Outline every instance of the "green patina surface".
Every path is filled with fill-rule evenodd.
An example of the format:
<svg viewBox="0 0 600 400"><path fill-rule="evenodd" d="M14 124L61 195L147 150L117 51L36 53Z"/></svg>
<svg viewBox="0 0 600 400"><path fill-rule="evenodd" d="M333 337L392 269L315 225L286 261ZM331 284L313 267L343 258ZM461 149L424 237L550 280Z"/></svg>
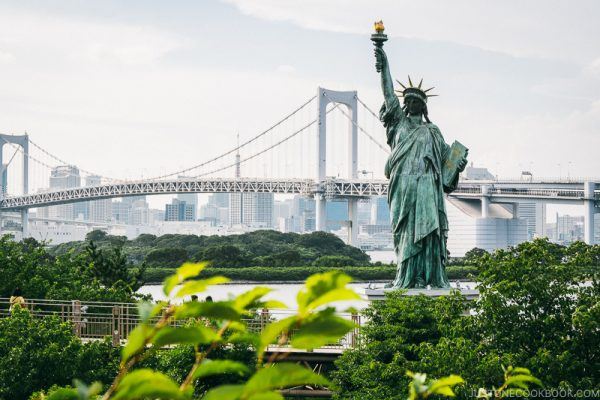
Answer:
<svg viewBox="0 0 600 400"><path fill-rule="evenodd" d="M376 43L375 53L377 70L381 75L381 82L385 100L380 112L380 117L386 129L387 135L387 142L392 151L385 166L385 174L390 180L388 196L398 269L396 277L390 286L397 288L423 288L429 286L436 288L449 288L449 284L445 269L448 254L446 248L448 225L443 193L449 193L455 189L459 173L466 165L466 149L458 143L450 147L445 141L438 127L429 121L426 103L428 94L426 90L421 90L421 84L416 87L411 83L400 91L405 103L402 107L395 92L386 55L381 45ZM454 169L448 172L449 165ZM458 160L452 159L458 156Z"/></svg>

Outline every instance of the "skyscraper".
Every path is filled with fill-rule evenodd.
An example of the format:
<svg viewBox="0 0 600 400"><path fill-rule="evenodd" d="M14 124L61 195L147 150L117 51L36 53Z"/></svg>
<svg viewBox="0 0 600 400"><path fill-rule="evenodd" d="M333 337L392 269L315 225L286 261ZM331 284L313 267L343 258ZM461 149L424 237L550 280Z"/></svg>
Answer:
<svg viewBox="0 0 600 400"><path fill-rule="evenodd" d="M177 199L173 199L171 203L166 205L165 210L165 221L195 221L195 208L194 206L183 201Z"/></svg>
<svg viewBox="0 0 600 400"><path fill-rule="evenodd" d="M81 180L79 170L76 166L69 165L53 167L49 180L49 190L56 190L72 188L81 186ZM61 205L53 206L39 209L39 213L40 215L48 218L66 220L73 220L81 215L85 218L85 212L81 210L87 209L79 204L76 208L74 204L65 204Z"/></svg>
<svg viewBox="0 0 600 400"><path fill-rule="evenodd" d="M254 227L269 228L273 228L274 196L272 193L232 193L229 197L229 205L230 225L244 225Z"/></svg>
<svg viewBox="0 0 600 400"><path fill-rule="evenodd" d="M107 222L111 221L112 217L112 199L103 199L101 200L96 200L83 203L87 208L87 219L91 221L98 222ZM91 175L86 178L86 186L96 186L101 184L101 177L96 175Z"/></svg>

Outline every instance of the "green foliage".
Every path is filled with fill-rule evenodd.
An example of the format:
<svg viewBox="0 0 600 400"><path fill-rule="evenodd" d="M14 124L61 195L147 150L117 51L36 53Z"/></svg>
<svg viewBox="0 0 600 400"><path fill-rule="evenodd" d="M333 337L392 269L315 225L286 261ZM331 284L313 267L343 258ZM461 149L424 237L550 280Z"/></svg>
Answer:
<svg viewBox="0 0 600 400"><path fill-rule="evenodd" d="M261 300L270 290L266 288L257 287L229 301L202 303L165 304L158 321L150 319L156 307L140 306L145 315L144 321L131 332L127 345L123 348L119 371L103 399L190 399L196 394L205 399L283 399L277 390L302 385L330 386L329 380L298 364L281 362L272 356L265 362L263 358L266 347L269 343L287 344L292 332L298 337L297 342L310 349L339 339L356 326L352 323L336 316L327 305L332 302L358 298L357 294L346 288L351 278L337 270L309 277L305 287L298 294L298 312L283 320L271 322L257 338L255 371L251 370L247 363L213 358L220 349L238 347L237 338L244 334L252 335L240 319L241 315L253 315L255 309L265 307L270 303ZM205 264L187 264L177 269L176 273L164 281L164 293L171 295L175 286L181 284L205 289L207 280L198 280L197 276L204 270ZM183 351L188 355L189 370L182 379L181 371L160 372L151 366L158 367L162 356L156 357L166 345L178 345L172 352ZM203 383L222 375L234 376L238 381L211 387ZM188 325L172 327L168 323L173 319L187 319Z"/></svg>
<svg viewBox="0 0 600 400"><path fill-rule="evenodd" d="M131 291L136 291L142 286L143 282L141 278L145 270L145 266L143 263L139 268L133 266L127 259L121 247L114 247L109 251L105 251L98 249L94 242L90 242L86 248L86 254L90 261L87 273L99 281L103 286L110 287L121 284L131 289Z"/></svg>
<svg viewBox="0 0 600 400"><path fill-rule="evenodd" d="M1 236L0 241L0 296L5 297L10 296L15 288L19 287L26 299L44 299L122 301L132 301L135 296L133 291L140 285L138 278L143 271L135 268L125 270L130 264L124 265L122 255L116 252L114 257L101 255L102 261L96 264L89 254L82 253L78 255L68 254L57 256L50 255L42 243L30 238L17 243L8 236ZM100 253L94 253L100 258Z"/></svg>
<svg viewBox="0 0 600 400"><path fill-rule="evenodd" d="M24 399L37 390L46 389L54 385L70 384L76 376L86 380L110 382L116 374L118 362L118 351L111 346L109 342L99 342L84 344L76 337L70 324L60 321L58 317L50 316L42 318L33 318L27 310L17 309L10 317L0 319L0 399Z"/></svg>
<svg viewBox="0 0 600 400"><path fill-rule="evenodd" d="M504 377L511 390L519 390L519 383L538 384L537 380L522 376L528 370L549 388L599 389L600 373L597 355L600 344L600 285L595 277L597 267L575 267L572 263L595 252L597 247L578 244L565 248L540 239L508 249L482 255L477 264L480 299L470 304L472 314L464 315L465 300L457 293L435 299L422 296L404 296L399 292L390 292L385 301L373 302L365 312L368 321L361 331L361 348L346 352L338 359L334 380L340 389L336 396L340 399L376 399L380 398L399 399L408 396L405 370L417 370L432 376L444 376L450 371L459 371L467 383L455 389L458 398L468 398L480 388L493 388L496 383L502 381L502 365L521 365L524 369L506 369L511 373Z"/></svg>
<svg viewBox="0 0 600 400"><path fill-rule="evenodd" d="M485 256L490 254L485 250L480 248L476 247L466 252L464 258L463 257L464 264L469 265L477 265L477 263Z"/></svg>
<svg viewBox="0 0 600 400"><path fill-rule="evenodd" d="M318 267L335 268L343 267L348 266L355 266L355 261L351 257L345 256L330 255L326 255L318 258L313 262L313 265Z"/></svg>
<svg viewBox="0 0 600 400"><path fill-rule="evenodd" d="M165 235L158 237L151 235L143 235L132 241L125 240L121 237L111 236L101 231L94 231L89 234L87 242L73 242L59 245L50 249L52 254L57 255L67 254L71 251L77 254L83 253L89 242L93 241L103 251L115 246L121 247L128 260L138 263L145 262L151 268L175 268L187 261L210 261L214 268L238 268L256 266L262 266L270 268L291 267L310 265L322 256L342 257L343 262L338 261L334 266L361 265L369 265L369 256L359 249L347 245L335 235L322 232L306 234L284 233L268 230L262 230L239 235L221 236Z"/></svg>
<svg viewBox="0 0 600 400"><path fill-rule="evenodd" d="M311 266L299 267L277 267L277 268L257 266L258 267L236 268L208 268L202 273L207 277L218 275L223 275L228 277L234 281L253 281L257 282L292 281L303 281L313 274L326 272L332 268ZM396 274L396 265L348 266L334 268L347 274L357 281L367 281L392 280ZM450 280L463 279L474 279L478 272L477 266L450 266L445 269ZM173 273L173 269L169 268L147 268L143 278L146 282L153 283L162 282L165 278Z"/></svg>
<svg viewBox="0 0 600 400"><path fill-rule="evenodd" d="M188 253L185 249L181 248L158 248L149 251L145 257L146 264L150 266L161 267L175 268L176 266L180 265L189 259ZM148 242L139 242L137 243L144 244Z"/></svg>

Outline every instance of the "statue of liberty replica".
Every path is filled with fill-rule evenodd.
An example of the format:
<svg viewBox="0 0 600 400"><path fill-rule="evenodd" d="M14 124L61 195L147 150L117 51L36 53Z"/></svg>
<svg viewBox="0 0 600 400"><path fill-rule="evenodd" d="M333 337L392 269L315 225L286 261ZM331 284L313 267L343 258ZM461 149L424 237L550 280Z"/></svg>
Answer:
<svg viewBox="0 0 600 400"><path fill-rule="evenodd" d="M427 106L430 89L422 89L422 79L418 85L414 85L410 77L406 86L398 81L400 87L395 91L386 54L382 44L388 38L383 32L383 22L375 23L376 34L370 36L375 45L376 70L380 73L381 84L385 100L380 112L380 118L386 130L387 142L392 151L385 165L385 175L389 179L388 202L390 210L395 252L397 257L397 274L395 280L385 287L399 288L450 288L445 269L448 257L447 244L448 223L443 193L451 193L457 186L459 173L463 171L467 163L466 157L468 150L457 141L450 147L445 141L438 127L430 121ZM399 97L404 100L400 103Z"/></svg>

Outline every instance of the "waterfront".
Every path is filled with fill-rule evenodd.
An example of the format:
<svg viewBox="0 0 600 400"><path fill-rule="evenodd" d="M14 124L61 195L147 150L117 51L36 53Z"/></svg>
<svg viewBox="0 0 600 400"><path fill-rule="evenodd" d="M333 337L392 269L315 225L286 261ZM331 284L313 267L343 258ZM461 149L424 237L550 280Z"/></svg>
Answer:
<svg viewBox="0 0 600 400"><path fill-rule="evenodd" d="M199 293L200 300L204 300L207 296L211 296L214 301L221 301L229 299L258 286L268 287L273 291L264 297L267 299L279 300L291 308L295 308L297 292L303 287L303 283L280 283L276 284L268 283L228 283L230 284L217 285L209 287L205 292ZM141 294L151 294L154 300L162 300L167 299L162 290L162 285L145 285L137 291ZM367 308L368 302L363 300L341 302L335 307L339 310L344 310L350 307L361 309ZM363 282L361 283L353 283L348 286L355 290L357 293L362 294L364 289L370 284ZM466 288L474 288L475 282L461 282L459 287ZM452 287L456 287L456 282L451 282ZM377 283L378 288L384 285L381 283ZM185 299L189 301L189 297Z"/></svg>

